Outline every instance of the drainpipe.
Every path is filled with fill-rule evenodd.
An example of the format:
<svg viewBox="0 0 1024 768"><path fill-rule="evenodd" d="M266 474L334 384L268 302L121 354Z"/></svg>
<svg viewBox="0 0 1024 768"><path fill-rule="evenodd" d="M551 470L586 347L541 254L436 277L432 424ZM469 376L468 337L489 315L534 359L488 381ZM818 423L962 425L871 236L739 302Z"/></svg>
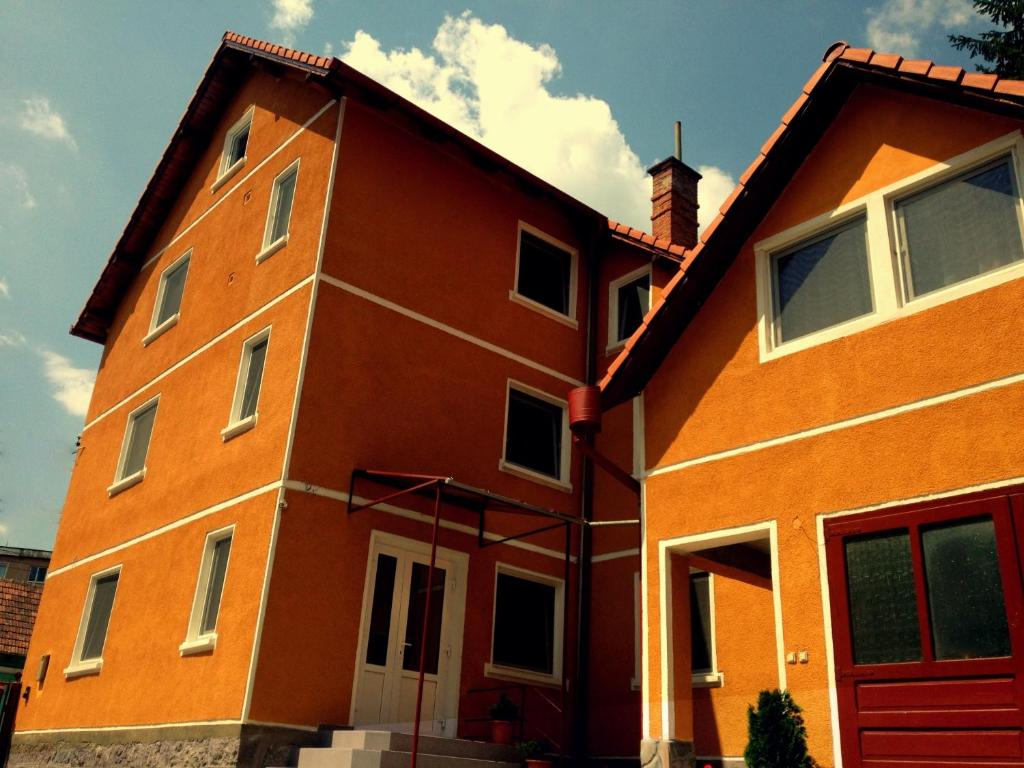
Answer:
<svg viewBox="0 0 1024 768"><path fill-rule="evenodd" d="M581 489L581 517L585 522L580 527L580 537L578 553L578 606L575 664L575 686L573 691L571 756L581 765L587 757L588 708L587 704L590 649L589 645L591 608L590 599L592 533L587 523L593 518L593 495L594 473L593 463L588 452L584 450ZM594 229L588 249L588 291L586 357L586 382L592 385L596 380L597 352L598 348L597 339L598 272L599 262L597 251L602 233ZM574 445L580 447L574 435Z"/></svg>

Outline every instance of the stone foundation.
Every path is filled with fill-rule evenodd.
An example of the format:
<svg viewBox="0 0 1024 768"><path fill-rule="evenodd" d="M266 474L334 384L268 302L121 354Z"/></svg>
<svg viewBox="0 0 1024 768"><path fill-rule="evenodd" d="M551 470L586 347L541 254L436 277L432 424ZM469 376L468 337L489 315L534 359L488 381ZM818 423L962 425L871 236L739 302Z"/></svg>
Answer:
<svg viewBox="0 0 1024 768"><path fill-rule="evenodd" d="M219 725L27 734L15 734L6 768L103 768L128 766L132 768L260 768L294 765L299 747L318 744L318 734L314 732L258 726Z"/></svg>
<svg viewBox="0 0 1024 768"><path fill-rule="evenodd" d="M645 739L641 741L640 756L641 768L695 768L695 755L692 742L669 739L664 740L652 739Z"/></svg>

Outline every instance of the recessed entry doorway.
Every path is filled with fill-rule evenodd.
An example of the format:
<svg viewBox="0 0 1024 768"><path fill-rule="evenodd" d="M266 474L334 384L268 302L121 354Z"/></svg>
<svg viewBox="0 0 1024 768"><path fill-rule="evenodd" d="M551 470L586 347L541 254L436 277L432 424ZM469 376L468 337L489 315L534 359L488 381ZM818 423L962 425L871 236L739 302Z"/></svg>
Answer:
<svg viewBox="0 0 1024 768"><path fill-rule="evenodd" d="M354 725L398 731L413 730L421 653L426 658L420 729L422 733L454 737L457 727L468 554L441 548L437 550L425 644L423 630L426 615L430 550L428 544L374 530L372 536L364 591L351 720Z"/></svg>

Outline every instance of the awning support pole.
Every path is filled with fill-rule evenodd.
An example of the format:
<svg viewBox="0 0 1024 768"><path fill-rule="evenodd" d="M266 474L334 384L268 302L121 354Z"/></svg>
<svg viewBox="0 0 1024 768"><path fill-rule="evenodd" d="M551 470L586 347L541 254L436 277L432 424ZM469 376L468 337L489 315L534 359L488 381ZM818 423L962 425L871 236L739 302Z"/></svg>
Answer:
<svg viewBox="0 0 1024 768"><path fill-rule="evenodd" d="M417 760L426 662L428 634L438 541L442 481L433 480L435 487L435 495L430 559L426 589L421 638L416 702L410 763L410 768L416 768Z"/></svg>

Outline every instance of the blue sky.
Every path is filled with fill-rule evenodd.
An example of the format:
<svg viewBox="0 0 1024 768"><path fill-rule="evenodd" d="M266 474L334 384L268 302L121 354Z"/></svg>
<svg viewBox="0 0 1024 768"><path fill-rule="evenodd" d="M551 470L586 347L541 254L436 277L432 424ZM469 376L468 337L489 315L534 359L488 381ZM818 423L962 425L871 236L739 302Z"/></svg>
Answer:
<svg viewBox="0 0 1024 768"><path fill-rule="evenodd" d="M684 122L684 160L703 171L702 214L712 214L797 95L830 43L839 40L970 67L968 60L944 42L948 31L978 31L986 26L971 14L969 0L880 0L874 3L779 0L773 2L549 1L493 2L286 0L67 3L47 0L0 0L0 258L0 544L49 548L53 541L101 347L67 334L226 29L345 59L609 215L643 227L649 193L642 169L671 152L673 120Z"/></svg>

